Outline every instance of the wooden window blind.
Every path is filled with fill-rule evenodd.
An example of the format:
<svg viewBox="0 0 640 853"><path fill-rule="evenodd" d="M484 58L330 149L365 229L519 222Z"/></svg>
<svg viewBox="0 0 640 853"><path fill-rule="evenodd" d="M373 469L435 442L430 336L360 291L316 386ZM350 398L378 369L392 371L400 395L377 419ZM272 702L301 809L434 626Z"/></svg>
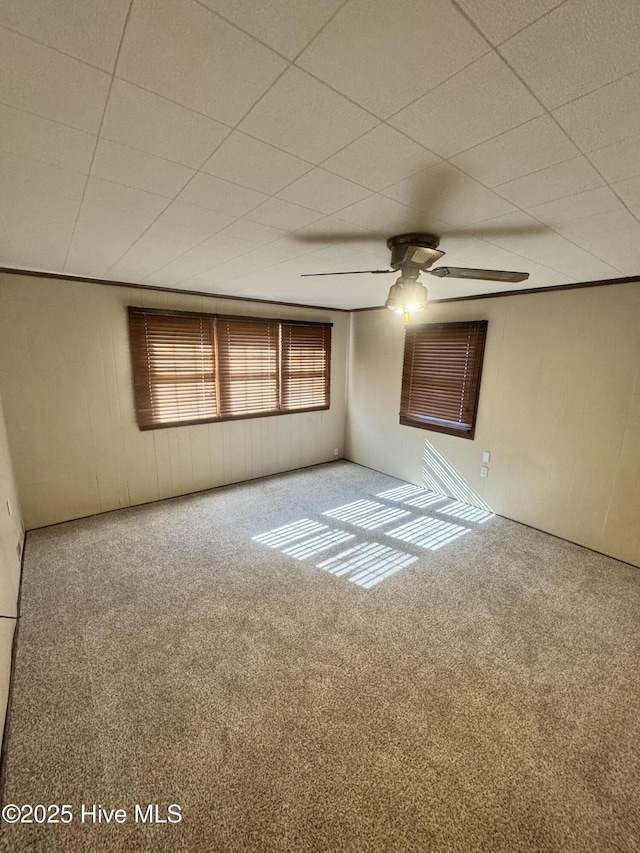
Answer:
<svg viewBox="0 0 640 853"><path fill-rule="evenodd" d="M330 324L312 324L253 318L230 317L129 307L129 320L136 413L140 430L212 421L280 414L329 408Z"/></svg>
<svg viewBox="0 0 640 853"><path fill-rule="evenodd" d="M212 321L204 317L154 314L130 310L129 316L134 385L138 423L141 429L157 426L170 426L180 423L191 423L216 417L217 411L215 359L214 354L214 331Z"/></svg>
<svg viewBox="0 0 640 853"><path fill-rule="evenodd" d="M330 385L329 372L331 333L330 326L290 324L283 323L281 327L281 403L283 411L306 410L328 408Z"/></svg>
<svg viewBox="0 0 640 853"><path fill-rule="evenodd" d="M224 417L239 417L277 411L279 398L278 341L278 323L263 321L248 321L241 319L217 319L218 368L220 380L220 415Z"/></svg>
<svg viewBox="0 0 640 853"><path fill-rule="evenodd" d="M477 412L487 321L410 326L406 328L400 412L400 423L473 439Z"/></svg>

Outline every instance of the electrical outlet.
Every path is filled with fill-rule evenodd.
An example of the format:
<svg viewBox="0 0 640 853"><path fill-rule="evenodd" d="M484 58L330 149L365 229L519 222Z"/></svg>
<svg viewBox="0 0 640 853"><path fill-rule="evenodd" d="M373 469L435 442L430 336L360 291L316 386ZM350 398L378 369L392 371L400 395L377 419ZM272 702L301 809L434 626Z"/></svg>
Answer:
<svg viewBox="0 0 640 853"><path fill-rule="evenodd" d="M482 478L487 478L489 470L487 466L482 466L480 470L480 474Z"/></svg>
<svg viewBox="0 0 640 853"><path fill-rule="evenodd" d="M490 452L488 451L484 451L482 455L482 459L483 463L489 463L490 461Z"/></svg>
<svg viewBox="0 0 640 853"><path fill-rule="evenodd" d="M334 456L337 457L339 456L339 448L335 447L333 453L334 451Z"/></svg>

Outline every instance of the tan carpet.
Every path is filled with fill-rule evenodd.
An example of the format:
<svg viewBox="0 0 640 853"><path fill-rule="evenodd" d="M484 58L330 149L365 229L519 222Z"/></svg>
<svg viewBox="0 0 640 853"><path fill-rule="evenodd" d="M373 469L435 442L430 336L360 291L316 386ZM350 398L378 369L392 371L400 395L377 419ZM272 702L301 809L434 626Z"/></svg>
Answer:
<svg viewBox="0 0 640 853"><path fill-rule="evenodd" d="M71 804L75 820L71 825L2 826L2 849L18 851L414 851L598 853L640 851L640 570L498 517L468 519L446 499L420 509L410 492L387 494L404 484L346 461L34 531L28 535L15 676L6 759L3 803ZM134 823L134 804L182 805L183 822L153 826ZM80 823L80 804L127 809L124 825ZM360 501L374 502L338 510L339 519L324 512Z"/></svg>

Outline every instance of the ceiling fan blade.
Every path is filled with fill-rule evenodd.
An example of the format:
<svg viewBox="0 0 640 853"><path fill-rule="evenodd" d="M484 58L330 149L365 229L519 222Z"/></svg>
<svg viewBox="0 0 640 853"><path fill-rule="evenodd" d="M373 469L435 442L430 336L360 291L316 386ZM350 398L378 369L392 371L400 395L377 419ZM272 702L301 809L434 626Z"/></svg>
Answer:
<svg viewBox="0 0 640 853"><path fill-rule="evenodd" d="M301 277L328 276L326 275L346 275L363 274L367 273L372 274L384 274L397 272L397 270L390 269L392 270L369 270L347 271L334 272L311 274L301 274Z"/></svg>
<svg viewBox="0 0 640 853"><path fill-rule="evenodd" d="M428 270L429 274L442 278L446 277L466 279L477 279L508 282L520 282L529 278L529 273L510 271L492 270L468 268L446 267L440 267L433 270Z"/></svg>

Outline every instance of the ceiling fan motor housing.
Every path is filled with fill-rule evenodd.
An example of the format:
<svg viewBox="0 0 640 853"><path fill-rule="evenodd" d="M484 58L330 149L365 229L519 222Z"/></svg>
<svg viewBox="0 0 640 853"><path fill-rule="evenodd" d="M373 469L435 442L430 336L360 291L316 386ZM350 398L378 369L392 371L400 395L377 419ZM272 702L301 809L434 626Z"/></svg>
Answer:
<svg viewBox="0 0 640 853"><path fill-rule="evenodd" d="M397 270L403 268L412 267L418 270L426 270L437 260L444 255L443 251L438 250L439 238L434 235L418 233L409 233L390 238L386 243L391 252L391 268Z"/></svg>

